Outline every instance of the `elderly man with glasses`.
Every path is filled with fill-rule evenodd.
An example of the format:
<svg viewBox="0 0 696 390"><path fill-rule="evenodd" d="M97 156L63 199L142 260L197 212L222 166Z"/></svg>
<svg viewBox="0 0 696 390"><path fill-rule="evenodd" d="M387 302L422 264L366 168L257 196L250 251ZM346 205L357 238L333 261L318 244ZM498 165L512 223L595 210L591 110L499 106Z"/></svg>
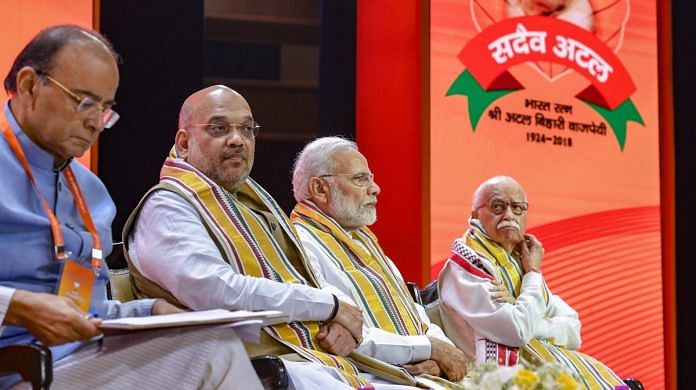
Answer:
<svg viewBox="0 0 696 390"><path fill-rule="evenodd" d="M297 157L293 175L294 196L298 202L291 217L322 288L358 305L362 310L365 322L363 333L364 339L356 349L360 352L386 362L403 365L411 374L427 374L444 377L456 382L462 379L466 370L466 362L462 352L457 349L437 325L430 323L424 309L413 301L395 264L387 257L369 228L376 220L376 206L380 188L375 181L367 162L355 143L339 137L325 137L310 142Z"/></svg>
<svg viewBox="0 0 696 390"><path fill-rule="evenodd" d="M283 358L294 389L344 389L374 386L380 388L379 379L362 372L346 357L362 337L362 315L358 309L330 292L321 290L293 226L273 198L250 177L255 155L255 140L259 127L246 100L234 90L220 85L206 88L191 95L182 106L174 145L161 170L159 184L149 191L129 219L124 229L124 240L127 244L127 256L137 295L164 298L178 306L196 310L213 308L281 311L285 317L266 327L259 344L246 344L249 356L274 355Z"/></svg>
<svg viewBox="0 0 696 390"><path fill-rule="evenodd" d="M483 182L474 193L469 230L453 244L451 256L439 276L439 293L442 300L443 322L448 334L465 353L480 362L492 361L502 365L526 364L536 366L546 362L555 362L567 366L589 389L611 389L623 383L611 370L595 359L574 350L580 346L580 321L576 312L558 296L551 293L542 275L543 247L537 238L525 232L528 206L526 194L520 184L510 177L498 176Z"/></svg>
<svg viewBox="0 0 696 390"><path fill-rule="evenodd" d="M241 341L231 329L177 330L161 337L152 333L135 335L101 337L100 323L105 319L174 313L182 311L163 300L142 300L123 303L107 299L108 270L104 260L111 251L111 224L116 207L99 178L73 159L84 154L103 130L114 125L119 118L112 108L119 81L117 57L110 43L97 32L76 26L53 26L41 31L18 55L4 82L10 98L0 113L0 158L3 199L0 203L0 247L3 251L0 280L0 346L41 343L50 347L54 362L53 385L57 388L125 388L136 385L152 388L186 388L213 387L244 383L253 388L262 387L246 355ZM18 375L0 376L0 389L19 381Z"/></svg>

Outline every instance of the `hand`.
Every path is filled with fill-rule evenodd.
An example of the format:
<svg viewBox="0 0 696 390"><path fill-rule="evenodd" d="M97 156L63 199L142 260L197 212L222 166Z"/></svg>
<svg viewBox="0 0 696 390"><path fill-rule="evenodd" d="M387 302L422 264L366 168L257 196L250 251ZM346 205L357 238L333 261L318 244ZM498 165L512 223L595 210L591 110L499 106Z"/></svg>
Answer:
<svg viewBox="0 0 696 390"><path fill-rule="evenodd" d="M335 322L331 322L328 324L321 325L317 338L321 346L331 353L342 356L346 356L357 347L357 343L349 331L341 325Z"/></svg>
<svg viewBox="0 0 696 390"><path fill-rule="evenodd" d="M440 368L437 363L433 360L428 359L418 363L412 364L406 364L402 366L411 374L415 376L426 374L440 377L441 373Z"/></svg>
<svg viewBox="0 0 696 390"><path fill-rule="evenodd" d="M499 303L508 303L515 304L516 300L512 294L511 295L505 285L496 281L492 281L493 287L489 290L490 294L492 300Z"/></svg>
<svg viewBox="0 0 696 390"><path fill-rule="evenodd" d="M51 294L41 293L35 293L23 290L16 290L9 305L8 311L5 318L5 324L20 326L26 328L29 332L46 346L53 346L75 341L86 341L100 334L98 327L102 319L86 319L85 315L71 299Z"/></svg>
<svg viewBox="0 0 696 390"><path fill-rule="evenodd" d="M466 361L463 352L457 348L437 338L428 336L431 346L431 356L430 358L436 362L444 375L447 379L453 382L460 382L463 378L466 372Z"/></svg>
<svg viewBox="0 0 696 390"><path fill-rule="evenodd" d="M151 315L159 315L179 313L185 311L175 306L162 299L157 299L153 304L151 311Z"/></svg>
<svg viewBox="0 0 696 390"><path fill-rule="evenodd" d="M530 234L525 234L525 238L521 245L522 266L525 272L529 272L530 270L534 270L541 273L541 266L544 253L544 249L540 241L534 236Z"/></svg>
<svg viewBox="0 0 696 390"><path fill-rule="evenodd" d="M362 340L362 332L363 320L362 311L358 308L345 302L338 300L339 306L337 313L332 322L337 322L350 332L353 338L358 340Z"/></svg>

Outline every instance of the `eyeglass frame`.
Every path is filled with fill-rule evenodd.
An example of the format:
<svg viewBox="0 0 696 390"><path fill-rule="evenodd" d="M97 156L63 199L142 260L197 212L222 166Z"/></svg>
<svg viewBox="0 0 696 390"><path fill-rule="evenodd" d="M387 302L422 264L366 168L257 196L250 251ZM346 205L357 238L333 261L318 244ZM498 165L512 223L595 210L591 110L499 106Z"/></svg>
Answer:
<svg viewBox="0 0 696 390"><path fill-rule="evenodd" d="M511 202L505 201L498 199L493 199L485 204L478 207L473 211L477 211L486 206L490 212L495 215L502 215L506 212L509 207L513 214L519 216L523 215L527 212L529 207L529 203L525 201L517 202ZM499 212L494 211L492 207L492 202L499 202L505 205L505 208ZM521 212L517 213L514 209L515 206L523 206Z"/></svg>
<svg viewBox="0 0 696 390"><path fill-rule="evenodd" d="M251 137L245 136L241 126L246 123L246 121L239 123L235 124L229 123L209 123L193 124L186 127L189 128L196 127L201 128L205 128L209 132L212 137L216 138L229 135L233 128L236 128L242 138L250 140L255 139L260 131L261 125L256 121L252 119L251 133ZM210 128L212 126L225 126L225 132L218 134L212 134Z"/></svg>
<svg viewBox="0 0 696 390"><path fill-rule="evenodd" d="M114 126L117 121L119 120L120 116L112 107L117 104L115 102L109 103L109 107L107 107L103 104L90 96L86 95L82 97L55 79L46 72L36 69L34 69L37 75L45 78L57 86L77 103L77 112L87 115L90 115L90 110L98 109L102 113L101 117L104 129L108 129Z"/></svg>
<svg viewBox="0 0 696 390"><path fill-rule="evenodd" d="M349 178L352 183L358 187L364 188L368 187L370 183L375 183L374 179L375 175L371 172L359 172L355 173L331 174L323 174L316 177L321 178L339 176L352 176ZM355 181L360 180L360 176L367 175L367 181L363 185Z"/></svg>

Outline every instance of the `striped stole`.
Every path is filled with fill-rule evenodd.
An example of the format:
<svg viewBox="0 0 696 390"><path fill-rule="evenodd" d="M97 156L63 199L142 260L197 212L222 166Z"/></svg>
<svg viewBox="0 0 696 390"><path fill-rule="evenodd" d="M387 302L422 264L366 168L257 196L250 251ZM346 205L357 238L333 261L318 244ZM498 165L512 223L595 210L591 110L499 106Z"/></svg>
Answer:
<svg viewBox="0 0 696 390"><path fill-rule="evenodd" d="M297 204L291 215L291 220L295 225L304 227L314 238L324 246L330 258L324 259L343 272L351 283L352 295L363 312L367 326L406 336L413 335L424 335L428 326L420 320L413 301L402 279L394 273L389 261L380 247L374 235L366 226L355 232L354 236L364 247L355 242L337 222L325 214L312 202L302 202Z"/></svg>
<svg viewBox="0 0 696 390"><path fill-rule="evenodd" d="M306 278L293 267L287 257L280 248L260 216L238 201L230 193L172 153L166 160L161 170L159 187L178 193L189 201L196 209L202 221L224 258L238 273L255 277L261 277L279 282L318 286L312 274L294 228L280 208L268 193L250 178L245 181L239 190L265 206L275 215L283 229L297 249L307 274ZM357 368L345 358L328 353L321 346L316 338L320 323L315 321L294 321L265 327L267 333L308 360L336 368L342 374L346 383L355 388L362 386L370 386L368 382L358 374Z"/></svg>
<svg viewBox="0 0 696 390"><path fill-rule="evenodd" d="M624 384L618 376L602 363L585 354L562 347L554 345L552 340L543 340L534 338L526 345L522 349L518 356L518 348L506 346L486 339L486 360L496 361L501 365L513 365L518 363L518 358L528 364L535 366L548 362L559 363L571 370L584 384L587 389L614 389L615 386ZM516 251L511 254L507 253L502 247L488 237L478 221L471 219L470 223L471 227L464 235L465 247L458 239L453 246L453 260L469 272L486 279L502 281L512 295L516 297L520 294L522 278L524 274L521 264L520 253ZM544 281L542 292L545 301L548 306L550 292Z"/></svg>

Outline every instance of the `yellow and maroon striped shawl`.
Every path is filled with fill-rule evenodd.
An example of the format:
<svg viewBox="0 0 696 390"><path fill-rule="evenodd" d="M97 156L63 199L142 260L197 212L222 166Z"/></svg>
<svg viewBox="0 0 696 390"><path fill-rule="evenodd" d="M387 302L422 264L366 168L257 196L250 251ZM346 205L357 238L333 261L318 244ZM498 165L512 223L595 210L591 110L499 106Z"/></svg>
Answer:
<svg viewBox="0 0 696 390"><path fill-rule="evenodd" d="M304 227L319 242L325 247L330 255L329 261L346 275L351 282L353 295L363 311L366 323L370 326L401 335L424 335L428 326L420 320L413 302L402 279L394 273L374 234L366 227L358 230L353 234L363 244L365 249L355 242L336 221L324 214L317 206L310 202L302 202L297 204L291 215L291 221L296 225Z"/></svg>
<svg viewBox="0 0 696 390"><path fill-rule="evenodd" d="M569 368L578 377L583 381L585 386L590 389L613 389L618 385L624 384L618 376L602 363L587 355L553 344L552 340L533 339L522 348L521 359L528 364L535 366L545 362L552 362L559 363ZM472 249L481 257L488 260L491 264L479 263L478 268L489 274L492 268L498 275L492 275L497 281L502 281L513 296L517 297L521 291L522 278L524 274L521 264L520 254L516 251L511 254L506 251L498 244L489 238L477 220L471 218L470 223L471 228L463 235L467 246ZM547 306L549 301L549 291L545 281L542 290ZM500 348L491 348L487 345L487 350L494 350L500 353ZM487 343L495 343L487 339Z"/></svg>
<svg viewBox="0 0 696 390"><path fill-rule="evenodd" d="M307 272L308 278L303 277L292 265L277 243L256 214L239 202L227 191L171 152L161 170L159 188L176 192L188 200L197 210L211 237L216 243L226 261L240 274L268 279L283 283L294 283L319 287L307 262L295 230L281 209L269 194L249 177L239 190L255 199L268 208L276 217L285 232L296 246ZM346 382L353 387L368 386L368 382L358 374L357 368L345 358L328 353L320 345L316 338L319 328L319 321L294 321L270 326L263 328L267 333L308 360L324 364L338 369L344 377Z"/></svg>

